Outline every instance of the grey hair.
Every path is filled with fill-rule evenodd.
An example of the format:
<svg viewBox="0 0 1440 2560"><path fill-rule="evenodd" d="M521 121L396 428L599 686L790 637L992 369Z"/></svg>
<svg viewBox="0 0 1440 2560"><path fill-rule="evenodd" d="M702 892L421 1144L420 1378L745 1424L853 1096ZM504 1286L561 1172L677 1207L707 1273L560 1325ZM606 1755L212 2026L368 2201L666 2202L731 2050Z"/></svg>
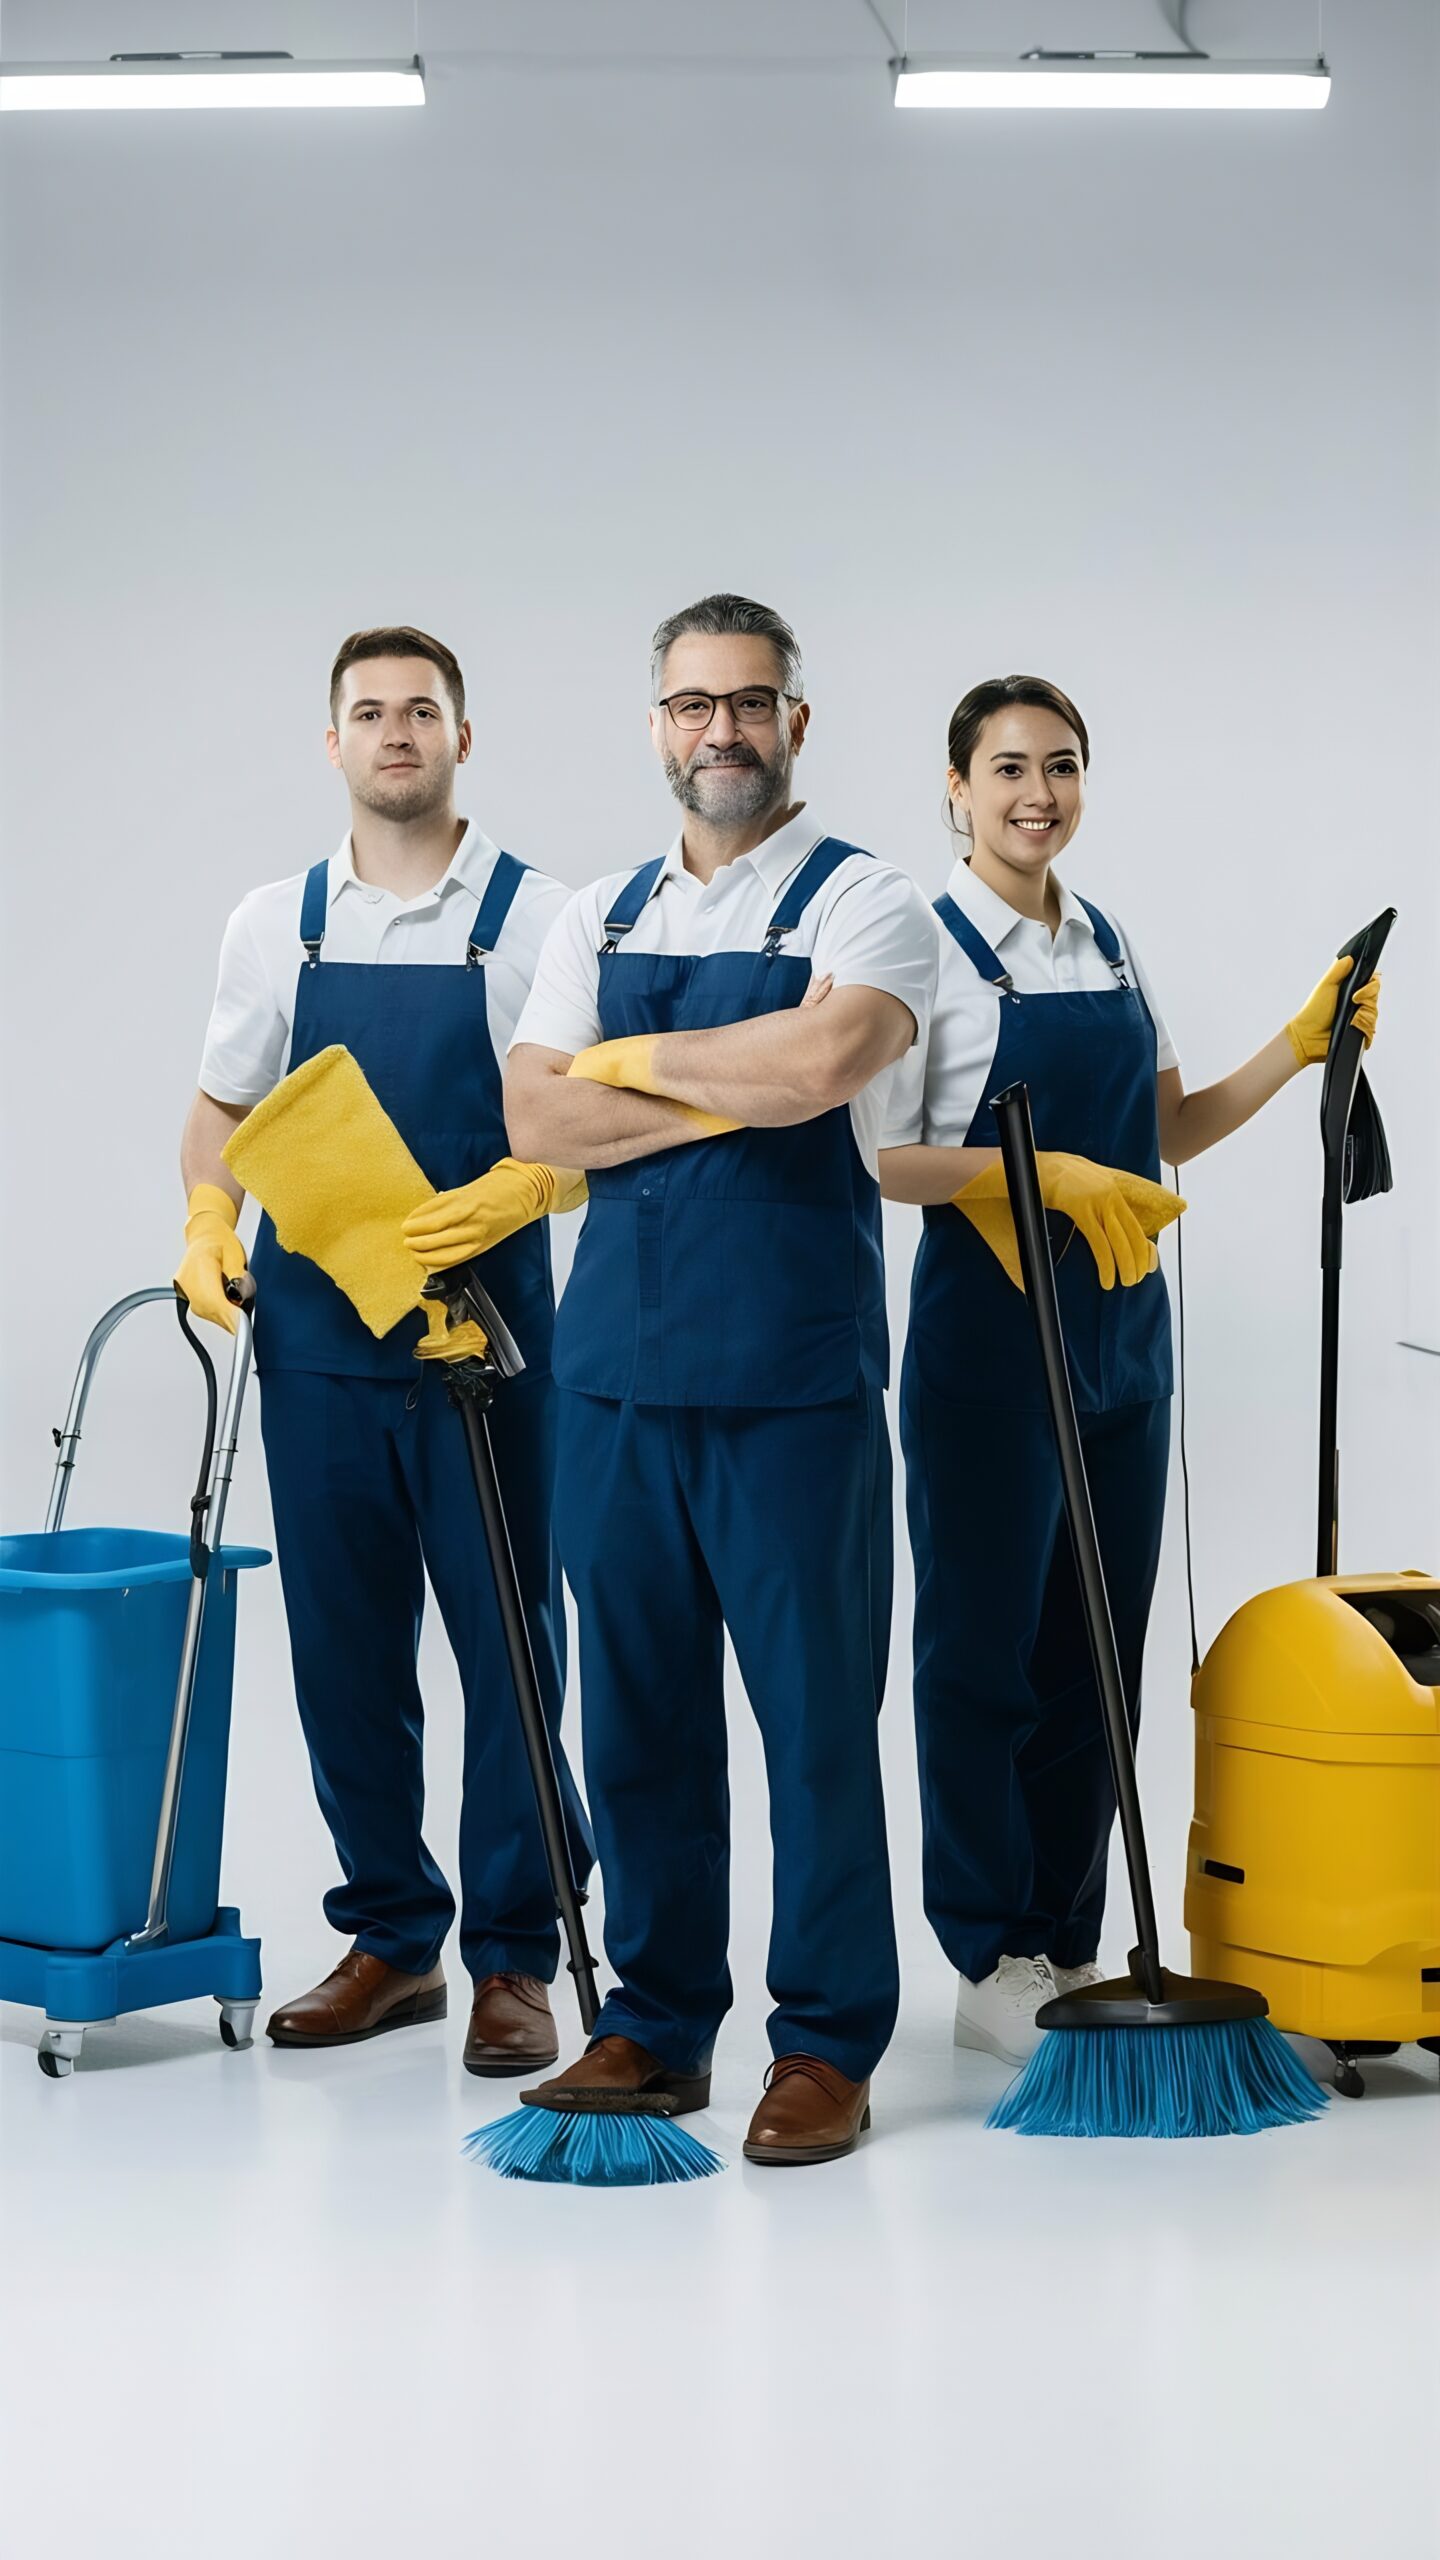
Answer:
<svg viewBox="0 0 1440 2560"><path fill-rule="evenodd" d="M797 701L803 698L803 673L800 649L791 626L774 610L737 594L719 593L707 596L666 618L657 628L651 645L651 700L658 700L665 659L672 645L685 634L754 636L768 641L774 650L780 673L782 693Z"/></svg>

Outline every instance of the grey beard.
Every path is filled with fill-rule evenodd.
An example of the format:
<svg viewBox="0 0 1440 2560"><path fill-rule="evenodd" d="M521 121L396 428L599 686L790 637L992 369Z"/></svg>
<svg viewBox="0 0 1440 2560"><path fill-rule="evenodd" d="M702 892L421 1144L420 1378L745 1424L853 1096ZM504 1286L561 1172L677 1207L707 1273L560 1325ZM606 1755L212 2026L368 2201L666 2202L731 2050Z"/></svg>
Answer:
<svg viewBox="0 0 1440 2560"><path fill-rule="evenodd" d="M418 771L411 776L391 777L387 787L379 788L367 783L352 784L353 797L365 808L382 817L407 822L426 817L445 807L453 786L454 767Z"/></svg>
<svg viewBox="0 0 1440 2560"><path fill-rule="evenodd" d="M794 757L782 753L772 764L758 758L751 764L719 767L686 763L666 750L663 763L673 795L682 808L720 826L748 824L769 812L788 796ZM700 773L715 777L703 791L698 783Z"/></svg>

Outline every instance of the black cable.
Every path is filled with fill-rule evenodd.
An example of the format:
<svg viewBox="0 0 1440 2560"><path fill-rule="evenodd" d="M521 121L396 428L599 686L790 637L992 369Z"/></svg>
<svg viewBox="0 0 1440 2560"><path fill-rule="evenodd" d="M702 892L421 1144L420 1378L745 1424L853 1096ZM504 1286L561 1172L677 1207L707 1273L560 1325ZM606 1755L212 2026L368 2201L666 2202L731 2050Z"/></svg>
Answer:
<svg viewBox="0 0 1440 2560"><path fill-rule="evenodd" d="M190 1566L195 1580L205 1581L210 1558L205 1532L210 1497L209 1484L218 1425L218 1394L215 1368L207 1349L190 1322L189 1302L176 1286L177 1312L181 1329L200 1362L205 1376L207 1411L205 1441L196 1491L191 1503Z"/></svg>
<svg viewBox="0 0 1440 2560"><path fill-rule="evenodd" d="M1179 1354L1179 1447L1182 1475L1184 1541L1192 1675L1200 1669L1194 1588L1190 1485L1186 1428L1186 1359L1183 1257L1183 1216L1176 1222L1178 1347ZM1171 1169L1177 1197L1180 1189L1178 1167Z"/></svg>
<svg viewBox="0 0 1440 2560"><path fill-rule="evenodd" d="M872 18L885 36L890 47L892 59L904 59L905 47L894 35L874 0L863 0L863 4Z"/></svg>
<svg viewBox="0 0 1440 2560"><path fill-rule="evenodd" d="M1161 14L1188 54L1197 59L1209 59L1208 55L1195 45L1188 32L1186 21L1191 0L1160 0Z"/></svg>

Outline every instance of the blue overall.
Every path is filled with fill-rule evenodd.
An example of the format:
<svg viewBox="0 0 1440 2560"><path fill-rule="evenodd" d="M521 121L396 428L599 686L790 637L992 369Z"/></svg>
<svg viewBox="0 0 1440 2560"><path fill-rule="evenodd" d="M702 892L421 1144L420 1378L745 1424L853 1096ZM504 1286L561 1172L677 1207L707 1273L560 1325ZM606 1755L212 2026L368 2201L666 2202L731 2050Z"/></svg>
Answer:
<svg viewBox="0 0 1440 2560"><path fill-rule="evenodd" d="M1045 1954L1068 1968L1096 1957L1114 1801L1032 1321L1025 1299L962 1212L949 1204L925 1209L902 1376L901 1429L916 1583L914 1677L927 1913L949 1959L972 1980L985 1979L1003 1954ZM1062 1318L1127 1699L1138 1720L1140 1673L1163 1524L1172 1379L1168 1300L1161 1275L1103 1293L1092 1255L1065 1218L1050 1214ZM963 1143L998 1146L992 1098L1017 1079L1028 1085L1037 1145L1159 1179L1155 1028L1107 919L1084 902L1114 988L1017 996L999 958L948 895L936 910L981 977L995 986L1000 1028L986 1090Z"/></svg>
<svg viewBox="0 0 1440 2560"><path fill-rule="evenodd" d="M630 2035L676 2071L703 2070L732 1997L728 1961L729 1809L722 1641L727 1626L765 1748L775 1888L768 1968L773 2052L808 2051L857 2080L872 2070L892 2031L899 1992L876 1727L888 1649L892 1567L890 1465L882 1396L887 1360L879 1199L843 1106L795 1128L735 1131L591 1174L588 1216L556 1323L555 1374L562 1391L555 1525L578 1610L587 1783L605 1886L607 1954L618 1978L596 2032ZM597 998L604 1037L720 1026L798 1005L812 965L781 948L832 870L856 849L827 839L802 864L773 914L762 951L633 955L623 947L661 873L657 862L633 874L606 920Z"/></svg>
<svg viewBox="0 0 1440 2560"><path fill-rule="evenodd" d="M299 1708L317 1792L346 1880L325 1897L326 1918L364 1950L410 1973L430 1969L456 1916L453 1894L423 1839L423 1718L416 1655L427 1571L460 1669L465 1709L464 1788L460 1833L461 1955L472 1977L509 1969L552 1979L559 1963L555 1914L463 1433L438 1368L413 1358L426 1323L417 1309L377 1342L338 1287L311 1262L283 1251L265 1217L253 1255L263 1432ZM291 1068L335 1042L347 1046L427 1175L445 1190L475 1179L507 1151L500 1074L488 1025L483 960L497 945L524 866L502 853L475 919L464 966L322 963L329 865L317 863L305 882ZM554 1310L546 1229L536 1224L486 1255L486 1282L520 1342L528 1368L497 1397L491 1427L543 1700L557 1745L565 1675L562 1595L550 1521L556 1417L549 1369ZM586 1871L593 1853L579 1796L560 1761L577 1867Z"/></svg>

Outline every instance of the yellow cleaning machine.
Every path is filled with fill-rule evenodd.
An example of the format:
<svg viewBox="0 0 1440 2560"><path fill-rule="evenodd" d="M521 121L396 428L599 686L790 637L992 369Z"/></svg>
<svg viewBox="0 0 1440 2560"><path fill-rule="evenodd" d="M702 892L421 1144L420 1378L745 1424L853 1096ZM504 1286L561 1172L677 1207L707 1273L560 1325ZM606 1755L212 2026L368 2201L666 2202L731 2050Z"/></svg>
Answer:
<svg viewBox="0 0 1440 2560"><path fill-rule="evenodd" d="M1196 1736L1195 1813L1190 1835L1185 1915L1198 1971L1262 1991L1277 2026L1327 2042L1335 2056L1335 2087L1350 2097L1364 2093L1357 2059L1415 2043L1440 2056L1440 1581L1418 1570L1343 1576L1338 1570L1338 1391L1343 1206L1391 1187L1383 1130L1362 1069L1363 1042L1345 1002L1337 1004L1322 1088L1322 1333L1317 1575L1261 1594L1244 1604L1223 1628L1192 1681ZM1353 987L1372 974L1395 916L1389 909L1347 945Z"/></svg>

